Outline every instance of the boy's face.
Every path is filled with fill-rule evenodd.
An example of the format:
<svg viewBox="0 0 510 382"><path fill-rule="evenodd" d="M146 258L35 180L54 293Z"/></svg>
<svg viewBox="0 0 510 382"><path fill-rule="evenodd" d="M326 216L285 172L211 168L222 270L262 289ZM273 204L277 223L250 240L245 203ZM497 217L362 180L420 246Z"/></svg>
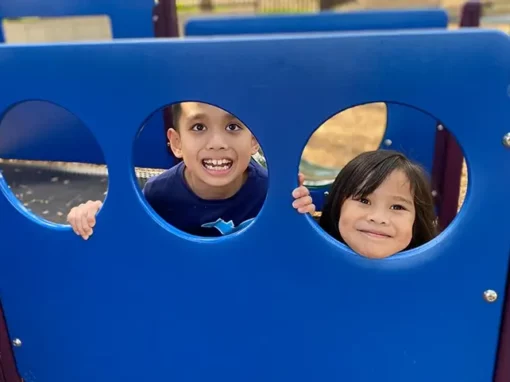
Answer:
<svg viewBox="0 0 510 382"><path fill-rule="evenodd" d="M195 102L183 102L181 106L181 112L178 122L177 130L169 129L168 136L174 156L183 159L186 166L186 179L194 191L203 198L226 197L236 193L244 181L243 176L249 164L252 155L258 151L259 145L250 131L235 117L220 108L207 104Z"/></svg>
<svg viewBox="0 0 510 382"><path fill-rule="evenodd" d="M415 207L409 181L403 171L395 170L385 180L372 194L358 200L349 199L345 200L341 208L339 223L339 230L341 236L349 247L362 256L379 259L391 256L407 248L412 239L415 216Z"/></svg>

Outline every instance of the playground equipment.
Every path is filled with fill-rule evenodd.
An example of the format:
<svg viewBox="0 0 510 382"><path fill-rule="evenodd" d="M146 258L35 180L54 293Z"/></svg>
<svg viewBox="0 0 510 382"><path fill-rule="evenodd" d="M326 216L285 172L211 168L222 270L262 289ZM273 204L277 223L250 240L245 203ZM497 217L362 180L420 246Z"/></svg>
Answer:
<svg viewBox="0 0 510 382"><path fill-rule="evenodd" d="M440 9L413 10L363 11L344 13L332 13L293 15L198 17L188 20L185 26L185 35L190 36L230 36L270 34L350 31L426 29L433 28L446 28L448 24L448 17L445 11ZM445 227L456 217L458 205L463 155L453 137L444 128L444 124L423 112L390 102L387 106L387 126L379 147L386 148L390 147L401 151L424 166L432 175L437 208L441 227ZM322 168L302 160L300 169L307 176L315 203L321 208L325 194L339 169ZM462 9L461 26L478 26L481 14L481 3L468 2Z"/></svg>
<svg viewBox="0 0 510 382"><path fill-rule="evenodd" d="M507 90L510 64L510 42L507 36L496 31L407 32L203 39L191 41L125 41L47 46L0 47L1 83L18 91L0 93L0 111L35 94L73 112L80 120L97 122L88 126L107 158L111 186L94 235L88 242L78 238L67 228L43 223L23 210L2 181L0 228L5 238L0 256L0 287L3 306L20 374L27 381L51 382L172 380L181 381L415 381L490 381L495 371L499 343L503 355L510 342L500 335L509 260L510 239L506 218L510 213L506 201L510 180L500 175L510 167L510 148L501 143L510 126ZM345 108L377 100L389 100L425 111L447 124L463 148L470 168L470 187L463 209L453 223L434 241L413 251L384 260L370 260L357 256L327 236L306 216L296 214L289 203L302 146L315 128L314 122ZM196 239L167 226L144 203L126 157L131 155L140 120L158 105L190 98L219 105L245 120L260 140L269 164L270 185L265 206L253 224L243 231L220 239ZM125 92L125 78L135 79L136 93ZM53 65L36 66L31 63L50 58ZM225 83L236 83L237 92L224 91ZM507 381L509 375L498 374L497 382ZM203 56L211 57L203 66Z"/></svg>
<svg viewBox="0 0 510 382"><path fill-rule="evenodd" d="M10 159L47 160L104 164L105 161L94 140L76 117L54 106L36 100L14 107L4 118L0 132L0 157ZM241 17L222 19L202 19L189 21L186 26L186 34L192 36L203 34L226 34L327 31L408 29L413 28L446 28L448 18L445 11L437 9L421 10L333 13L292 16ZM383 142L391 142L390 147L401 150L433 172L437 203L441 225L446 227L456 215L459 192L459 185L451 186L457 171L459 180L462 157L458 166L452 166L453 159L444 160L443 149L448 146L440 139L446 132L439 132L434 165L435 128L438 123L428 115L399 105L388 104L388 125ZM112 20L114 37L150 37L148 12L152 9L155 30L157 36L174 36L178 34L175 4L174 0L163 0L153 9L152 3L145 0L132 0L128 11L119 5L108 5L77 2L67 2L64 8L57 3L38 4L37 0L32 0L22 5L7 1L0 8L0 17L17 17L21 15L36 15L47 16L109 14ZM171 125L171 115L167 108L162 125L161 111L144 123L158 127L147 126L139 136L133 160L135 167L167 168L175 162L166 145L166 137L161 133ZM321 209L325 192L331 179L338 170L319 168L302 160L301 170L305 172L316 204ZM132 18L136 19L135 27L130 30L119 24L132 24ZM414 130L408 129L411 124L421 135L416 137ZM52 140L58 147L48 145ZM4 131L13 131L7 137ZM449 179L448 188L444 179ZM14 125L17 129L8 129Z"/></svg>
<svg viewBox="0 0 510 382"><path fill-rule="evenodd" d="M28 102L16 106L6 116L2 123L0 131L0 157L6 159L15 159L53 161L78 162L98 164L104 164L105 160L93 138L80 120L73 115L56 106L40 102L35 94ZM34 16L41 17L58 17L106 15L110 18L113 38L141 38L172 37L178 34L176 28L161 22L158 18L161 13L172 11L163 4L155 6L154 0L128 0L120 2L111 1L59 0L46 1L34 0L27 0L20 2L16 0L3 0L0 4L0 22L4 19ZM174 162L174 157L170 155L166 145L164 132L171 121L170 115L158 112L148 121L150 125L140 134L133 160L135 166L148 167L155 166L168 169ZM0 27L0 42L4 42L3 35ZM58 148L47 143L58 142ZM126 88L129 88L129 79L126 79ZM120 108L119 114L125 112ZM145 121L139 120L140 125Z"/></svg>
<svg viewBox="0 0 510 382"><path fill-rule="evenodd" d="M186 36L229 36L267 34L299 33L334 32L344 31L389 30L423 29L436 28L446 28L448 23L448 15L443 9L411 9L409 10L366 10L341 13L337 12L331 12L300 14L293 14L226 16L222 17L214 16L196 16L186 21L184 29Z"/></svg>

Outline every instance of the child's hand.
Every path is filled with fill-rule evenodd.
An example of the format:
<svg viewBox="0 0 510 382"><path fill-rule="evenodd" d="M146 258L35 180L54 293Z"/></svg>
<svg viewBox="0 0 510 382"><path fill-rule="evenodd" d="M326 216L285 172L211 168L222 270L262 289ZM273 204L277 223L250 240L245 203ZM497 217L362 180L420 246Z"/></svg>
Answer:
<svg viewBox="0 0 510 382"><path fill-rule="evenodd" d="M301 213L306 213L313 214L315 211L315 205L314 205L308 189L303 185L304 181L304 175L301 173L299 173L298 178L299 183L299 187L294 190L292 194L295 199L292 205Z"/></svg>
<svg viewBox="0 0 510 382"><path fill-rule="evenodd" d="M86 240L91 236L93 232L93 228L97 222L95 217L97 213L102 206L102 201L87 201L87 202L71 209L70 213L68 214L67 221L72 227L75 233L81 237Z"/></svg>

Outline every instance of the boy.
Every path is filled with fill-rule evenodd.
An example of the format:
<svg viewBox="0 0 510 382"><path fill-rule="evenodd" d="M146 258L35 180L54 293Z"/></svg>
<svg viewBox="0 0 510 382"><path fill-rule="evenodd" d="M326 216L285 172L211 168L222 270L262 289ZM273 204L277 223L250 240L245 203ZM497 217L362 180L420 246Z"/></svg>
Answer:
<svg viewBox="0 0 510 382"><path fill-rule="evenodd" d="M143 194L149 204L166 222L183 231L198 236L219 236L229 234L245 227L254 219L260 210L266 197L268 182L267 170L251 159L259 149L259 145L252 133L235 117L220 108L207 104L195 102L184 102L173 106L174 128L169 129L167 134L172 151L176 157L182 159L180 163L148 181L143 190ZM90 236L96 223L95 216L103 204L99 201L90 201L72 209L67 218L75 233L87 240ZM312 213L316 210L308 191L303 185L303 177L300 173L299 180L300 186L293 191L294 200L293 205L300 213Z"/></svg>

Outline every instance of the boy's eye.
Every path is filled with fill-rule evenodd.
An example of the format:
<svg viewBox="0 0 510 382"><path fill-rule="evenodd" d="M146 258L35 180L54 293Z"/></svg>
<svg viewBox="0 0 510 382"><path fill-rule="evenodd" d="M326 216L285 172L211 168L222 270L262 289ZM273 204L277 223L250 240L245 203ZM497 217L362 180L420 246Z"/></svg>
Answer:
<svg viewBox="0 0 510 382"><path fill-rule="evenodd" d="M235 124L230 124L225 128L229 131L236 131L241 129L241 127L239 125Z"/></svg>
<svg viewBox="0 0 510 382"><path fill-rule="evenodd" d="M201 131L205 130L206 127L202 124L196 124L192 126L191 130L196 131Z"/></svg>

